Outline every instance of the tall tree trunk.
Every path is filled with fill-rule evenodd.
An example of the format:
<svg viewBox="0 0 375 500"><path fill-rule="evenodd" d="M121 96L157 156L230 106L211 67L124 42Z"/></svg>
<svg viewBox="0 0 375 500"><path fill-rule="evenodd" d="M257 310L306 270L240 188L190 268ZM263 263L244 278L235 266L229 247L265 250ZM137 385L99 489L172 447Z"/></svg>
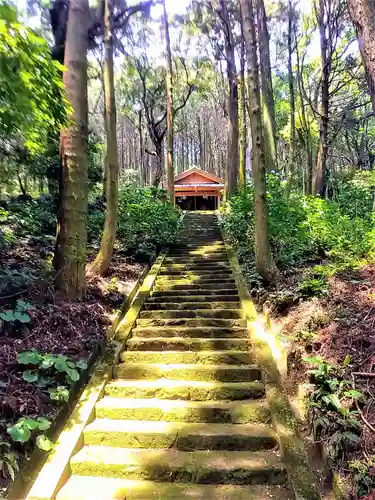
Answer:
<svg viewBox="0 0 375 500"><path fill-rule="evenodd" d="M110 0L104 0L105 55L104 64L104 84L105 106L105 127L107 139L106 158L105 166L106 174L105 193L106 191L106 207L104 227L99 251L94 261L90 267L90 273L98 274L102 276L106 276L112 258L117 229L119 166L118 161L116 108L114 79L113 42L111 26L111 15Z"/></svg>
<svg viewBox="0 0 375 500"><path fill-rule="evenodd" d="M348 0L349 9L349 13L356 30L360 49L365 69L374 112L375 112L375 28L375 4L374 0Z"/></svg>
<svg viewBox="0 0 375 500"><path fill-rule="evenodd" d="M142 110L141 109L138 113L138 125L139 141L140 163L140 173L141 181L142 185L147 185L147 175L145 161L145 149L144 145L143 128L142 114Z"/></svg>
<svg viewBox="0 0 375 500"><path fill-rule="evenodd" d="M312 194L317 195L324 196L325 192L325 180L328 155L328 137L329 115L329 95L330 73L330 61L327 56L328 50L328 44L325 20L325 9L324 0L319 0L319 8L315 2L315 8L320 35L321 59L322 72L321 87L320 128L319 133L319 145L317 159L315 169L313 176Z"/></svg>
<svg viewBox="0 0 375 500"><path fill-rule="evenodd" d="M266 166L261 114L261 106L259 82L259 67L257 53L256 35L252 0L241 0L241 6L243 15L245 42L246 40L246 49L249 72L249 102L253 157L252 166L252 171L254 183L254 202L255 224L255 253L257 270L264 279L268 282L273 282L277 274L277 269L272 256L269 239L268 228L268 214L266 196L266 180L265 176Z"/></svg>
<svg viewBox="0 0 375 500"><path fill-rule="evenodd" d="M267 23L267 17L264 2L264 0L257 0L257 16L259 43L260 71L261 82L264 134L266 161L266 166L269 171L277 168L277 153L276 130L276 120L274 99L272 79L272 75L270 58L269 35Z"/></svg>
<svg viewBox="0 0 375 500"><path fill-rule="evenodd" d="M64 63L65 69L63 79L67 98L73 111L69 117L69 126L61 133L61 188L54 264L57 271L56 282L57 287L71 300L82 298L85 292L85 273L87 234L87 209L88 199L87 182L88 178L87 137L88 112L87 105L87 58L88 36L89 8L88 0L70 0L66 38Z"/></svg>
<svg viewBox="0 0 375 500"><path fill-rule="evenodd" d="M226 0L220 0L220 16L223 22L223 28L225 43L225 48L227 71L227 76L229 87L228 110L228 143L226 169L226 195L231 196L237 188L239 150L238 103L238 89L237 74L235 60L235 45Z"/></svg>
<svg viewBox="0 0 375 500"><path fill-rule="evenodd" d="M294 174L295 174L294 170L296 151L296 132L295 111L296 113L295 101L294 78L292 61L293 49L293 37L294 33L293 24L293 17L292 0L288 0L288 71L289 94L290 112L290 148L288 164L288 173L289 181L293 181Z"/></svg>
<svg viewBox="0 0 375 500"><path fill-rule="evenodd" d="M172 59L170 39L168 17L166 9L165 0L163 0L164 22L166 44L167 62L166 80L167 102L167 149L166 174L168 185L168 191L170 199L173 204L175 203L174 186L173 148L173 76Z"/></svg>
<svg viewBox="0 0 375 500"><path fill-rule="evenodd" d="M304 99L303 84L302 78L303 78L301 66L298 45L297 43L296 48L297 70L297 81L300 101L301 119L304 131L305 137L306 160L307 170L307 177L305 182L306 190L307 194L311 194L312 185L313 163L313 151L311 141L311 137L309 124L307 118ZM295 40L297 39L295 31Z"/></svg>
<svg viewBox="0 0 375 500"><path fill-rule="evenodd" d="M154 143L156 155L156 167L152 183L153 186L156 187L160 186L162 180L164 167L164 158L163 141L155 144Z"/></svg>
<svg viewBox="0 0 375 500"><path fill-rule="evenodd" d="M246 160L247 138L247 122L246 99L246 91L245 84L246 86L245 71L245 43L244 36L243 23L241 20L241 37L240 60L240 104L239 108L240 114L240 150L239 173L239 186L244 187L246 183Z"/></svg>

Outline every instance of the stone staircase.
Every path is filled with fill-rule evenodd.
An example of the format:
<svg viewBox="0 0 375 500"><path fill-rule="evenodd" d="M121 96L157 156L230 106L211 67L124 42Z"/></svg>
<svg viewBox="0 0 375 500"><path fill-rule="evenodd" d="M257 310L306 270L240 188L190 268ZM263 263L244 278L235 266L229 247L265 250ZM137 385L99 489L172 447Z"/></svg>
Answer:
<svg viewBox="0 0 375 500"><path fill-rule="evenodd" d="M287 486L287 475L279 454L277 438L271 424L270 412L266 402L261 370L254 362L243 313L215 214L193 212L186 215L178 246L172 249L165 259L151 296L145 305L115 371L113 380L106 386L105 394L95 407L95 419L85 428L83 446L70 460L71 477L56 497L60 500L95 499L175 499L239 500L294 499Z"/></svg>

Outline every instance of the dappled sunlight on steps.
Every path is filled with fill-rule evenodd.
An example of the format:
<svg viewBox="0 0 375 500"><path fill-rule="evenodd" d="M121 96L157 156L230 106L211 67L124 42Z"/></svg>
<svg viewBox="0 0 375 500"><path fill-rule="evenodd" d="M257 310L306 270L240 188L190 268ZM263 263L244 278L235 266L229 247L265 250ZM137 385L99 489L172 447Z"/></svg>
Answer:
<svg viewBox="0 0 375 500"><path fill-rule="evenodd" d="M60 500L97 499L172 499L243 500L290 499L294 498L288 489L286 472L279 453L277 436L271 424L271 416L266 400L262 372L255 360L247 330L247 325L215 214L194 212L186 215L177 244L165 258L151 296L145 304L114 372L114 379L107 384L104 396L96 405L94 420L85 427L84 445L71 459L70 466L72 475L56 497Z"/></svg>

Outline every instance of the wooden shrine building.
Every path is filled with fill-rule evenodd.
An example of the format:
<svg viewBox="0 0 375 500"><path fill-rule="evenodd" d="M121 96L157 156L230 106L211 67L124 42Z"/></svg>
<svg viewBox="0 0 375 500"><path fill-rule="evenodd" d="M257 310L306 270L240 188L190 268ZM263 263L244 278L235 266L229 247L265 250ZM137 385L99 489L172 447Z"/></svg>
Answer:
<svg viewBox="0 0 375 500"><path fill-rule="evenodd" d="M216 210L220 205L224 187L224 180L212 174L194 167L177 175L174 180L176 206L177 205L184 210Z"/></svg>

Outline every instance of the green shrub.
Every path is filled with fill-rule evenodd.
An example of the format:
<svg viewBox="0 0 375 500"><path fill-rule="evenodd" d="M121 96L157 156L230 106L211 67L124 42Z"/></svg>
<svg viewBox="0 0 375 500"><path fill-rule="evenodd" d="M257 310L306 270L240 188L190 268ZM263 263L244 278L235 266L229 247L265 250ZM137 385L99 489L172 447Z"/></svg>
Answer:
<svg viewBox="0 0 375 500"><path fill-rule="evenodd" d="M269 216L269 225L270 239L274 256L280 267L295 266L307 260L315 260L325 256L329 256L339 261L346 261L368 255L373 251L375 242L375 233L372 227L372 215L366 212L366 216L360 217L354 208L349 206L350 200L356 205L358 201L356 197L351 198L345 201L329 201L316 197L303 196L295 192L289 193L284 182L275 175L268 175L267 196ZM223 228L232 243L237 249L240 257L252 254L254 241L253 187L251 185L242 192L232 197L224 208Z"/></svg>

